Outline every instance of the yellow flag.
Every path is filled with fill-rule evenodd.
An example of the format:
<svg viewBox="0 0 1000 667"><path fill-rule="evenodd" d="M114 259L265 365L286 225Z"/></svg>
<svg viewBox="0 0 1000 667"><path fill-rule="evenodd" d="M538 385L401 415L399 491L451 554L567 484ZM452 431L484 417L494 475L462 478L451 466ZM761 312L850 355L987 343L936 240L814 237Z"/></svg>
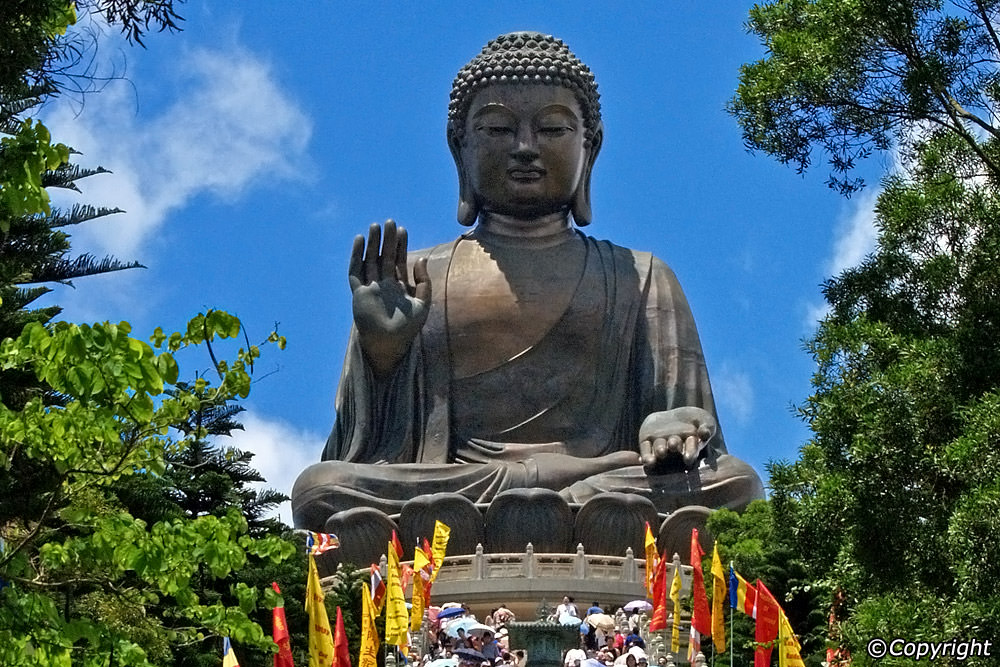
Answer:
<svg viewBox="0 0 1000 667"><path fill-rule="evenodd" d="M654 577L656 569L658 555L656 545L656 541L653 535L648 520L646 526L644 546L645 554L645 563L646 585L647 597L652 599L654 597L653 586Z"/></svg>
<svg viewBox="0 0 1000 667"><path fill-rule="evenodd" d="M675 566L673 578L670 591L670 598L672 602L672 611L673 617L671 643L671 652L677 654L679 650L679 628L681 611L680 608L680 596L682 585L680 570L680 566Z"/></svg>
<svg viewBox="0 0 1000 667"><path fill-rule="evenodd" d="M405 604L405 600L400 579L399 558L390 542L388 553L387 580L388 578L385 630L385 640L387 644L392 644L402 648L408 646L407 630L408 626L408 616Z"/></svg>
<svg viewBox="0 0 1000 667"><path fill-rule="evenodd" d="M424 579L418 574L414 577L413 584L410 615L410 632L418 632L422 624L424 609Z"/></svg>
<svg viewBox="0 0 1000 667"><path fill-rule="evenodd" d="M801 647L797 639L783 610L779 609L779 667L804 667L804 663L801 657L800 652Z"/></svg>
<svg viewBox="0 0 1000 667"><path fill-rule="evenodd" d="M450 536L450 527L440 521L436 521L435 526L432 544L432 556L434 560L434 566L430 581L433 583L436 579L441 569L446 553L447 546ZM415 563L414 570L418 569Z"/></svg>
<svg viewBox="0 0 1000 667"><path fill-rule="evenodd" d="M308 561L309 568L305 604L305 609L309 617L309 667L327 667L332 664L334 656L334 643L324 602L324 596L320 583L314 557L309 554Z"/></svg>
<svg viewBox="0 0 1000 667"><path fill-rule="evenodd" d="M711 572L713 579L713 589L711 623L712 627L712 636L715 647L717 653L722 653L726 651L724 613L724 608L727 596L726 576L721 561L716 543L713 549Z"/></svg>
<svg viewBox="0 0 1000 667"><path fill-rule="evenodd" d="M361 642L358 667L377 667L377 655L380 642L375 623L376 614L371 598L370 590L367 583L363 583L361 630Z"/></svg>

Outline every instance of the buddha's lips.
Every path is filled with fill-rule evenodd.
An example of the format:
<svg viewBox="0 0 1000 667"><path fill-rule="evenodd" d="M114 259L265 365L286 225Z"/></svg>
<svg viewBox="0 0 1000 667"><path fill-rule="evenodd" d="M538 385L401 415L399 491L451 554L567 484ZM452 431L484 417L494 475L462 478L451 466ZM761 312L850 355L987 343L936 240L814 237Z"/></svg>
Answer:
<svg viewBox="0 0 1000 667"><path fill-rule="evenodd" d="M515 180L533 181L541 179L546 174L544 169L516 167L507 170L509 176Z"/></svg>

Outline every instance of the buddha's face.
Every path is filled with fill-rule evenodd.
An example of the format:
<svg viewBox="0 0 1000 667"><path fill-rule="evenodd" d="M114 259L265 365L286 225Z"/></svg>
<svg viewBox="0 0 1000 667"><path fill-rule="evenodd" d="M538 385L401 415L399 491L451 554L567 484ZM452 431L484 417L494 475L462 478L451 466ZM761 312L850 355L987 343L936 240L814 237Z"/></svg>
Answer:
<svg viewBox="0 0 1000 667"><path fill-rule="evenodd" d="M579 101L571 90L561 86L523 83L490 85L476 94L470 106L461 148L463 164L480 210L529 219L569 209L588 160L583 118Z"/></svg>

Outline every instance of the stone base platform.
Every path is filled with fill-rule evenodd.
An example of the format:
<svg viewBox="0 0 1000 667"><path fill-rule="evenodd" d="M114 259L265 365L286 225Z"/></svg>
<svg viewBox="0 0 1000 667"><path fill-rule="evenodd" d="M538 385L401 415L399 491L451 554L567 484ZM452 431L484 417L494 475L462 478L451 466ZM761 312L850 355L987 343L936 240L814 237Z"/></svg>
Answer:
<svg viewBox="0 0 1000 667"><path fill-rule="evenodd" d="M575 554L579 544L591 556L621 557L628 550L641 556L644 552L645 528L647 521L657 537L657 547L660 552L688 554L692 527L699 527L703 549L710 550L712 540L704 526L711 509L699 506L687 506L667 515L658 513L651 501L638 495L619 493L601 493L582 505L568 503L556 492L545 489L514 489L499 493L491 504L475 504L459 494L443 493L421 495L407 502L398 515L387 515L372 507L355 507L333 513L322 526L300 525L305 528L338 534L341 547L316 559L321 576L332 574L340 562L361 568L378 561L395 530L403 546L406 559L419 539L432 539L436 519L446 524L452 529L447 554L473 559L479 548L485 554L521 554L529 543L537 554Z"/></svg>

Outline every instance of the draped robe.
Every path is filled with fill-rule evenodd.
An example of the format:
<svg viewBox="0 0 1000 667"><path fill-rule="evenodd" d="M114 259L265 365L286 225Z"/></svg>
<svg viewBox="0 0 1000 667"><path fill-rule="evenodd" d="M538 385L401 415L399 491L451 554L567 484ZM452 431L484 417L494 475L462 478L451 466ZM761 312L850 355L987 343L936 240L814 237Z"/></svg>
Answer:
<svg viewBox="0 0 1000 667"><path fill-rule="evenodd" d="M427 258L433 294L427 322L394 373L381 379L372 372L353 330L336 399L336 420L320 462L303 471L292 493L297 526L319 525L323 517L310 514L310 504L322 499L323 512L364 504L392 513L417 494L446 491L459 493L476 502L487 502L507 488L543 487L559 491L569 502L582 502L600 491L624 491L646 495L663 512L690 504L739 508L763 493L759 478L747 464L727 455L721 430L711 439L695 469L650 476L638 462L639 425L651 413L686 406L699 406L715 416L716 410L698 334L687 302L673 272L656 257L593 239L573 230L547 241L503 238L478 228L455 241L410 255Z"/></svg>

